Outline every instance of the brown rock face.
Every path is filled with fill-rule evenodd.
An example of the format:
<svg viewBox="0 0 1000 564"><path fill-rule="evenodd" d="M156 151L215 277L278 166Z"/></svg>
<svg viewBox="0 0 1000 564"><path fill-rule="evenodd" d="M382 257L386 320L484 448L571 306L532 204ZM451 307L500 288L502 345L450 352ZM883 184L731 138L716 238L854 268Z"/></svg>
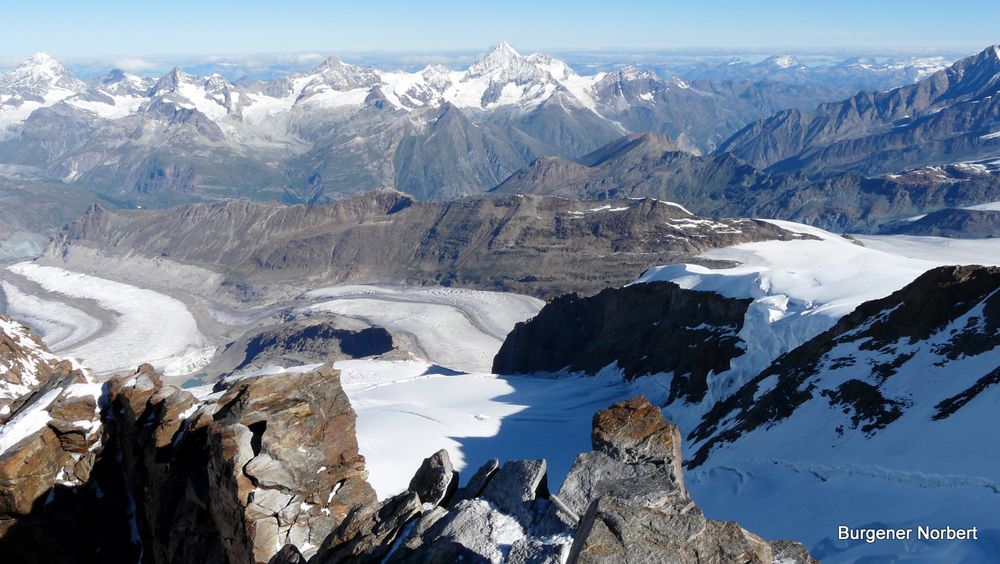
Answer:
<svg viewBox="0 0 1000 564"><path fill-rule="evenodd" d="M518 563L621 562L813 563L801 545L785 542L767 543L733 523L707 520L684 490L678 429L665 421L658 408L640 396L617 404L594 415L592 434L593 451L579 455L557 496L549 492L545 460L490 461L457 493L458 477L445 450L432 454L415 474L410 490L380 502L368 482L355 434L355 414L340 384L339 372L326 368L305 374L281 373L232 381L224 392L202 397L163 383L153 368L145 364L100 386L81 370L54 376L18 402L0 443L0 561L187 563L292 563L505 561ZM45 414L28 428L21 427L29 414Z"/></svg>
<svg viewBox="0 0 1000 564"><path fill-rule="evenodd" d="M215 402L201 402L187 391L161 385L157 374L145 365L133 375L115 379L111 385L117 436L123 455L123 466L139 513L137 525L152 562L269 562L285 545L294 545L308 557L351 513L378 503L374 492L367 482L363 457L359 455L355 433L355 415L339 384L339 372L327 369L305 374L278 374L239 380Z"/></svg>
<svg viewBox="0 0 1000 564"><path fill-rule="evenodd" d="M0 561L67 561L78 550L84 555L78 561L85 561L92 552L92 525L96 502L88 485L101 448L102 429L97 402L100 389L87 372L70 369L70 363L52 363L46 369L43 381L35 380L33 389L8 405L13 408L9 419L1 426L0 453ZM82 523L74 529L66 526L67 521Z"/></svg>
<svg viewBox="0 0 1000 564"><path fill-rule="evenodd" d="M662 459L673 457L679 452L681 441L678 428L666 422L658 409L643 397L637 397L619 403L594 415L592 430L592 443L594 450L604 452L612 457L628 461L657 458Z"/></svg>
<svg viewBox="0 0 1000 564"><path fill-rule="evenodd" d="M222 396L210 427L210 472L221 495L212 497L213 516L225 540L226 552L238 561L267 562L285 543L317 547L353 510L377 503L375 492L366 481L363 457L359 454L355 433L355 414L339 384L339 372L325 369L313 373L298 375L282 374L252 378L237 383Z"/></svg>
<svg viewBox="0 0 1000 564"><path fill-rule="evenodd" d="M18 401L46 382L57 372L64 374L70 370L69 365L49 353L42 341L25 327L5 316L0 316L0 425L12 415Z"/></svg>
<svg viewBox="0 0 1000 564"><path fill-rule="evenodd" d="M571 292L592 293L606 287L623 285L652 265L696 261L704 250L745 242L790 238L792 234L768 223L749 220L713 220L706 225L676 206L655 200L599 199L588 201L532 196L502 195L450 202L417 201L402 193L384 189L326 205L275 206L238 200L208 205L199 204L160 211L112 212L94 210L66 227L52 249L52 259L95 261L93 252L110 257L122 254L152 258L168 254L171 260L221 272L245 287L262 289L278 281L322 280L324 284L380 281L386 283L431 284L511 291L545 297Z"/></svg>

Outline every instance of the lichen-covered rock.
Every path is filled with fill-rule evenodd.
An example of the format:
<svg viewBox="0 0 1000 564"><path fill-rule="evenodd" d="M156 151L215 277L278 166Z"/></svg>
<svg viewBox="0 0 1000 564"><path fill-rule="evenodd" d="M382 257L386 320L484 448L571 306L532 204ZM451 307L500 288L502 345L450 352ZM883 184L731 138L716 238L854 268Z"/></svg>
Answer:
<svg viewBox="0 0 1000 564"><path fill-rule="evenodd" d="M413 492L405 492L386 500L376 507L365 506L351 513L338 528L327 538L314 559L319 564L335 564L341 562L380 562L388 555L405 526L419 517L422 511L421 499Z"/></svg>
<svg viewBox="0 0 1000 564"><path fill-rule="evenodd" d="M525 537L525 528L516 518L499 510L484 499L474 499L460 502L450 509L447 516L436 522L424 536L424 540L421 549L402 561L411 562L444 562L455 561L448 559L467 551L473 555L473 561L502 562L511 544ZM461 551L456 551L457 547L462 547Z"/></svg>
<svg viewBox="0 0 1000 564"><path fill-rule="evenodd" d="M574 539L570 560L577 563L617 563L640 562L687 563L705 562L726 563L753 563L770 564L774 554L767 543L731 522L707 520L688 498L675 491L660 504L649 506L639 503L627 495L605 495L594 501L582 519Z"/></svg>
<svg viewBox="0 0 1000 564"><path fill-rule="evenodd" d="M523 460L519 461L507 461L492 477L480 496L480 498L490 503L504 513L518 517L520 521L530 524L533 519L531 501L538 499L543 499L549 496L546 471L547 465L545 460Z"/></svg>

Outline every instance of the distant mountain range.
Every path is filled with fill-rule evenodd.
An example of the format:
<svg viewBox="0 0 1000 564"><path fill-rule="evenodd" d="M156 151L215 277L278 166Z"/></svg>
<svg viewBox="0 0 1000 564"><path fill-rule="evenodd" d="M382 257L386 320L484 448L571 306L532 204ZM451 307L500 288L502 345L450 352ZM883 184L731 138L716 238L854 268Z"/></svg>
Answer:
<svg viewBox="0 0 1000 564"><path fill-rule="evenodd" d="M991 46L975 56L964 59L913 84L884 92L863 91L841 102L822 104L812 112L790 109L748 125L718 148L718 152L729 152L756 167L773 171L804 171L810 173L851 170L868 174L889 173L912 167L986 158L1000 158L1000 65L1000 46Z"/></svg>
<svg viewBox="0 0 1000 564"><path fill-rule="evenodd" d="M855 56L837 60L812 61L812 57L789 54L771 55L755 63L739 57L733 57L723 62L697 61L683 67L673 66L662 70L658 67L654 67L662 73L669 72L690 80L703 79L721 81L775 81L799 84L808 84L852 88L856 90L886 90L917 81L945 68L954 60L944 56L871 57Z"/></svg>
<svg viewBox="0 0 1000 564"><path fill-rule="evenodd" d="M230 82L217 75L199 78L175 68L157 81L114 70L83 83L53 58L39 53L0 77L0 172L24 182L56 182L96 191L120 205L158 205L241 196L292 202L329 201L380 187L393 187L423 198L447 198L484 192L539 157L578 158L623 135L646 130L671 136L679 149L706 154L749 122L788 108L810 109L820 102L842 98L850 87L764 79L682 80L631 67L582 76L560 60L542 54L522 55L503 42L462 71L431 65L417 72L391 71L352 65L331 57L312 70L265 81ZM907 67L918 76L925 62Z"/></svg>
<svg viewBox="0 0 1000 564"><path fill-rule="evenodd" d="M781 174L758 169L729 153L723 152L700 156L681 151L665 136L646 133L627 136L576 160L544 157L517 172L491 191L495 194L535 194L573 198L609 199L648 196L682 203L696 213L709 216L734 217L759 217L789 219L834 230L857 232L899 232L898 222L938 210L1000 201L1000 164L989 161L922 167L890 174L867 177L853 172L837 172L817 178L798 172ZM988 236L992 231L978 222L978 227L968 230L972 224L953 225L947 232L953 236ZM907 226L913 230L923 224Z"/></svg>

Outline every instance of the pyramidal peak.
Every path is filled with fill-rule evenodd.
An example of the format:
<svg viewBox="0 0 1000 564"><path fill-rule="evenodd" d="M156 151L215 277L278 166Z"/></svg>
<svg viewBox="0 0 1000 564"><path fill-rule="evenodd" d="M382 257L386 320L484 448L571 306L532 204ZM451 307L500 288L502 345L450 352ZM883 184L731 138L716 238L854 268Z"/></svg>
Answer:
<svg viewBox="0 0 1000 564"><path fill-rule="evenodd" d="M71 91L82 91L86 88L83 83L73 76L67 68L55 58L43 52L39 52L26 59L18 66L5 73L0 74L0 86L14 89L27 91L40 96L53 87Z"/></svg>
<svg viewBox="0 0 1000 564"><path fill-rule="evenodd" d="M472 77L488 76L505 80L526 80L544 78L545 73L526 58L521 55L505 41L501 41L491 51L480 57L469 67L468 74Z"/></svg>
<svg viewBox="0 0 1000 564"><path fill-rule="evenodd" d="M42 52L38 52L22 62L21 66L46 67L61 67L62 65L59 61L47 53Z"/></svg>
<svg viewBox="0 0 1000 564"><path fill-rule="evenodd" d="M510 44L505 41L501 40L497 45L495 45L492 51L494 53L501 53L510 56L516 57L520 57L520 55Z"/></svg>

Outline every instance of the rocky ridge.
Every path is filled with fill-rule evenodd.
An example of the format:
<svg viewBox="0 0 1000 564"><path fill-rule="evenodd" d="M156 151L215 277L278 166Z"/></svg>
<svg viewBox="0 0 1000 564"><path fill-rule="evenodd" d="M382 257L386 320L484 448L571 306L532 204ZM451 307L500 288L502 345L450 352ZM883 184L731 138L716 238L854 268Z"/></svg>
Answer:
<svg viewBox="0 0 1000 564"><path fill-rule="evenodd" d="M971 162L959 162L901 170L891 174L868 176L853 172L835 173L819 179L797 171L778 174L761 170L727 152L701 156L678 151L666 137L647 133L625 137L574 161L552 157L543 158L516 172L495 188L490 193L547 195L574 198L611 199L633 197L652 197L680 203L695 213L706 216L759 217L790 220L837 231L876 232L891 228L895 222L921 214L932 213L942 209L1000 201L1000 169L994 159ZM974 236L975 229L970 229L967 236ZM947 231L962 234L964 229Z"/></svg>
<svg viewBox="0 0 1000 564"><path fill-rule="evenodd" d="M812 174L851 170L866 174L890 173L921 165L939 165L998 156L997 137L992 129L1000 110L997 93L1000 89L1000 46L991 46L913 84L883 92L863 91L841 102L822 104L813 111L787 110L746 126L719 147L718 151L731 153L758 168L776 171L800 170Z"/></svg>
<svg viewBox="0 0 1000 564"><path fill-rule="evenodd" d="M111 212L97 205L62 231L47 254L57 264L86 263L88 271L122 257L144 257L193 265L224 274L228 278L226 290L322 280L322 284L366 282L456 286L548 296L573 291L588 292L625 283L652 265L687 260L708 249L744 242L795 237L791 233L762 221L735 219L709 220L695 216L680 206L650 198L603 201L580 201L545 197L510 195L445 203L420 201L398 191L377 191L329 205L281 206L239 201L155 211Z"/></svg>
<svg viewBox="0 0 1000 564"><path fill-rule="evenodd" d="M707 520L688 497L680 469L680 435L646 399L636 398L615 405L594 415L592 452L580 455L558 494L548 490L545 460L491 461L462 487L446 450L434 454L422 464L405 492L380 502L368 482L354 431L355 415L339 383L339 372L326 368L299 374L284 373L226 380L215 390L185 390L165 384L149 365L99 384L79 369L40 385L0 429L0 440L42 407L51 418L4 449L0 456L0 476L3 480L0 555L26 561L90 562L110 559L149 562L450 562L458 558L478 562L580 562L645 561L814 562L800 545L782 542L768 543L734 524ZM67 518L84 525L66 527Z"/></svg>

